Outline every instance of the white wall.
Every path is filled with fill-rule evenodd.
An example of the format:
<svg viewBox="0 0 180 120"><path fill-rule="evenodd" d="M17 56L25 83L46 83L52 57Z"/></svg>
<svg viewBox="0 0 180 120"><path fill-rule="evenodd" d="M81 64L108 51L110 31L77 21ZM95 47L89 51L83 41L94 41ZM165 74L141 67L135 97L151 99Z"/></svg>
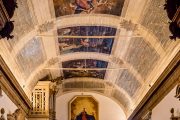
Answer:
<svg viewBox="0 0 180 120"><path fill-rule="evenodd" d="M14 111L18 108L16 106L9 98L4 92L2 92L2 96L0 96L0 109L3 108L5 109L5 118L7 118L7 114L10 113L14 113Z"/></svg>
<svg viewBox="0 0 180 120"><path fill-rule="evenodd" d="M83 92L83 95L91 95L98 101L99 105L99 120L126 120L126 117L123 111L119 105L115 102L110 99L110 98L94 93ZM74 92L72 93L68 93L61 96L57 97L56 102L56 114L57 120L68 120L68 102L76 95L81 95L81 93L79 92Z"/></svg>
<svg viewBox="0 0 180 120"><path fill-rule="evenodd" d="M174 97L176 92L176 88L175 88L159 103L152 111L152 120L170 120L171 115L170 110L172 108L176 109L175 110L175 115L179 114L180 112L180 101Z"/></svg>

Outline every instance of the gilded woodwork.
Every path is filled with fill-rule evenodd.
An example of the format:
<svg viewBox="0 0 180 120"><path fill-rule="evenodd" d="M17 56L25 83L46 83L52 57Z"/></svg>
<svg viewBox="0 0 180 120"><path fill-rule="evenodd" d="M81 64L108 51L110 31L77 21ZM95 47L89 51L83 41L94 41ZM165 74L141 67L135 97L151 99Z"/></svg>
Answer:
<svg viewBox="0 0 180 120"><path fill-rule="evenodd" d="M3 29L7 21L9 21L9 17L3 4L2 0L0 0L0 14L1 12L0 17L0 31Z"/></svg>
<svg viewBox="0 0 180 120"><path fill-rule="evenodd" d="M180 82L177 86L176 90L176 94L175 97L180 100Z"/></svg>
<svg viewBox="0 0 180 120"><path fill-rule="evenodd" d="M31 108L31 103L29 99L22 88L21 87L12 73L6 64L1 56L0 57L0 85L2 89L16 106L20 106L25 113L28 114L28 113Z"/></svg>
<svg viewBox="0 0 180 120"><path fill-rule="evenodd" d="M51 97L50 92L50 84L52 84L48 81L39 81L32 92L31 97L32 106L32 110L31 110L29 115L28 118L36 119L40 118L44 118L48 119L50 116L51 118L50 113L53 111L50 111L50 107L51 105L50 101Z"/></svg>
<svg viewBox="0 0 180 120"><path fill-rule="evenodd" d="M174 58L171 62L158 79L155 84L151 87L149 91L144 97L140 104L139 104L131 115L128 119L129 120L141 120L143 116L147 114L150 111L166 96L180 81L180 51Z"/></svg>

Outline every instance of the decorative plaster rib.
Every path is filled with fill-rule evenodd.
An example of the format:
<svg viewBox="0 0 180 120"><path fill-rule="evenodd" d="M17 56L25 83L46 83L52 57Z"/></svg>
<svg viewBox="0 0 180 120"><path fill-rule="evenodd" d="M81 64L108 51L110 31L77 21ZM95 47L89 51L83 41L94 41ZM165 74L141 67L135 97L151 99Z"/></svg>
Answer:
<svg viewBox="0 0 180 120"><path fill-rule="evenodd" d="M73 57L74 56L72 59L72 53L70 54L56 56L55 58L47 59L44 63L37 67L35 71L31 73L31 74L27 80L26 81L27 84L30 84L33 79L36 75L37 74L42 70L47 68L47 70L50 66L59 62L67 61L71 60L80 59L84 58L82 59L92 59L103 60L109 62L109 55L97 53L85 52L87 53L73 53ZM74 55L75 54L77 55Z"/></svg>
<svg viewBox="0 0 180 120"><path fill-rule="evenodd" d="M89 26L96 25L96 26L99 25L113 27L120 29L122 29L123 28L119 26L120 24L123 20L128 21L126 18L110 15L95 14L85 15L87 14L84 14L80 15L72 15L60 17L57 19L56 24L57 28L61 28L84 25L91 25ZM135 31L142 37L146 39L144 40L151 45L157 52L160 55L164 53L164 51L157 37L147 29L141 25L132 21L131 20L132 24L137 24L137 30L139 31ZM133 38L133 36L137 37L139 35L131 35ZM119 34L119 36L123 36L121 35ZM131 36L126 36L129 37ZM125 37L124 35L123 37Z"/></svg>
<svg viewBox="0 0 180 120"><path fill-rule="evenodd" d="M20 39L18 43L14 46L12 51L11 52L12 55L15 59L16 56L20 51L31 39L37 35L37 30L35 29L25 35L24 37Z"/></svg>
<svg viewBox="0 0 180 120"><path fill-rule="evenodd" d="M109 85L109 81L105 81L101 79L96 78L92 78L82 77L80 78L72 78L64 80L63 81L61 85L65 84L66 83L80 82L82 81L86 82L90 82L92 81L96 83L103 83L105 86L104 90L114 90L116 87L121 93L122 95L123 93L124 99L125 97L124 101L128 101L129 105L128 103L129 108L125 108L128 106L123 105L121 102L121 100L116 100L118 99L113 98L111 93L107 94L108 93L99 93L106 96L107 96L116 101L118 101L118 104L125 110L123 111L127 111L133 108L130 106L133 106L133 102L131 98L127 93L126 91L121 88L120 88L115 84L110 82L112 86L108 87ZM67 90L73 92L78 91L83 92L87 92L92 91L90 92L95 92L95 90L101 90L103 89L95 88L83 88L81 89L71 88ZM61 91L60 90L57 96L62 95L62 94L67 93L62 90L67 88L60 87L62 88Z"/></svg>

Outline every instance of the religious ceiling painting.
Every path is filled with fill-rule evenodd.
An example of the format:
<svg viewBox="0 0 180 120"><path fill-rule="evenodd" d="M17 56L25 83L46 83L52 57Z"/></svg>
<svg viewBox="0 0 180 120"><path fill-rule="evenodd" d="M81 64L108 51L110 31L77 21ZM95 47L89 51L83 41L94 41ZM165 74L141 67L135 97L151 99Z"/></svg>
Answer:
<svg viewBox="0 0 180 120"><path fill-rule="evenodd" d="M98 108L98 102L91 96L77 96L73 98L69 103L69 120L98 120L98 113L99 115L98 111L99 113Z"/></svg>
<svg viewBox="0 0 180 120"><path fill-rule="evenodd" d="M67 61L62 63L62 67L64 68L63 72L65 79L69 78L78 77L91 77L95 78L104 79L104 78L106 71L105 69L107 68L108 62L98 60L86 59L77 59L79 60L75 60Z"/></svg>
<svg viewBox="0 0 180 120"><path fill-rule="evenodd" d="M54 2L55 13L56 17L65 16L63 15L80 14L91 14L89 13L98 14L107 14L120 16L121 14L124 3L125 0L53 0Z"/></svg>
<svg viewBox="0 0 180 120"><path fill-rule="evenodd" d="M99 26L77 26L73 27L69 27L60 29L58 29L58 35L64 35L79 36L115 36L116 32L116 29L111 27Z"/></svg>
<svg viewBox="0 0 180 120"><path fill-rule="evenodd" d="M58 37L59 35L58 41L58 45L60 53L61 54L71 53L76 52L97 52L101 53L110 54L112 49L113 41L114 43L114 38L116 33L116 29L115 28L100 26L77 26L75 27L70 27L66 28L58 29Z"/></svg>
<svg viewBox="0 0 180 120"><path fill-rule="evenodd" d="M27 77L40 65L45 61L46 57L44 53L44 50L42 42L40 38L32 38L20 51L17 55L16 58L17 58L17 62L20 67L20 71L21 70L23 74L24 72L25 77Z"/></svg>

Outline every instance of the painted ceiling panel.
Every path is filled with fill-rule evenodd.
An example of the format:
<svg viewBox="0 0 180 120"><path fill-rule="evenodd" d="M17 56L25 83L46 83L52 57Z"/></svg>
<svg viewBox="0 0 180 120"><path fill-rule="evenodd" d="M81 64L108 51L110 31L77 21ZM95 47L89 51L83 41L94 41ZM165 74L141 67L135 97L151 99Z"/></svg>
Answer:
<svg viewBox="0 0 180 120"><path fill-rule="evenodd" d="M151 71L152 70L159 59L160 57L156 51L142 38L140 37L136 37L138 38L132 38L130 43L128 51L127 50L127 55L126 55L125 59L128 63L132 64L133 67L141 74L143 78L146 78L147 76ZM145 68L147 69L144 69Z"/></svg>
<svg viewBox="0 0 180 120"><path fill-rule="evenodd" d="M127 111L132 109L132 105L138 103L146 93L143 91L146 86L149 89L148 85L151 79L146 81L147 78L157 74L151 71L157 67L158 74L165 69L161 65L168 64L178 49L174 46L179 44L178 42L169 40L168 19L163 7L165 0L150 0L148 4L142 6L143 10L138 7L144 0L137 2L129 0L126 1L126 7L124 7L124 0L56 0L48 1L50 6L43 7L42 3L45 0L36 0L31 1L21 0L17 0L18 4L18 9L16 9L13 20L15 20L14 35L14 39L7 41L1 39L0 52L7 63L8 66L12 69L12 73L17 75L20 80L25 79L27 84L27 88L31 90L36 85L38 80L43 80L48 76L53 79L64 77L62 81L62 87L61 91L66 92L70 92L74 90L84 90L103 93L106 96L113 98L121 103ZM47 26L52 23L54 25L52 29ZM9 56L15 56L15 59L8 59ZM123 9L123 13L124 17L120 17ZM52 13L56 13L57 20ZM157 64L161 60L163 61L162 64ZM45 9L51 13L44 12L44 9ZM136 18L135 18L130 14L135 14ZM35 38L41 36L43 39ZM109 66L105 60L110 62ZM47 31L37 31L44 29ZM160 48L162 44L164 50ZM163 60L166 56L168 60ZM137 15L143 13L140 17ZM113 27L106 27L104 26L115 26ZM135 97L138 93L140 96ZM50 3L54 1L54 5ZM63 27L68 26L67 29ZM107 80L106 76L109 75ZM58 22L62 20L64 22ZM19 68L17 70L13 68ZM72 79L77 79L77 81Z"/></svg>
<svg viewBox="0 0 180 120"><path fill-rule="evenodd" d="M34 38L30 40L20 51L17 55L16 57L17 61L17 62L20 67L21 72L26 76L24 77L28 77L37 67L43 63L46 58L44 54L44 50L42 44L42 40L41 42L40 38Z"/></svg>
<svg viewBox="0 0 180 120"><path fill-rule="evenodd" d="M99 26L75 26L77 27L72 27L60 29L56 32L58 32L59 39L58 40L58 45L60 53L61 54L77 52L97 52L101 53L110 54L111 52L114 40L114 37L116 33L116 29L115 28ZM83 37L85 36L91 36L89 37ZM103 36L103 38L100 37ZM110 38L108 37L111 36ZM81 37L82 35L82 39ZM106 37L107 35L107 39ZM65 37L67 38L64 38Z"/></svg>
<svg viewBox="0 0 180 120"><path fill-rule="evenodd" d="M54 1L54 5L56 17L64 16L64 15L81 14L87 14L91 13L100 14L105 14L116 15L120 16L121 14L124 3L125 0L52 0Z"/></svg>
<svg viewBox="0 0 180 120"><path fill-rule="evenodd" d="M63 35L74 36L115 36L116 32L116 29L111 27L99 26L76 26L74 27L70 27L66 28L58 29L58 34L59 36Z"/></svg>
<svg viewBox="0 0 180 120"><path fill-rule="evenodd" d="M144 13L142 14L145 14L141 23L144 26L148 29L155 35L158 37L158 41L161 43L164 48L167 48L169 44L168 44L170 40L169 39L167 36L170 36L171 34L169 31L169 26L167 14L165 10L164 11L164 7L165 1L163 0L152 0L150 3L149 7L145 10L147 11L143 11Z"/></svg>
<svg viewBox="0 0 180 120"><path fill-rule="evenodd" d="M95 38L72 38L66 39L60 38L58 42L59 42L59 48L60 54L63 54L77 52L95 52L109 54L111 53L113 43L114 39L112 38L99 38L101 39Z"/></svg>
<svg viewBox="0 0 180 120"><path fill-rule="evenodd" d="M82 69L89 68L107 68L108 63L104 61L97 60L87 59L78 59L80 60L75 60L63 62L62 65L63 68L77 68L77 70L63 70L64 75L65 79L69 78L78 77L90 77L104 79L104 78L106 71L107 70L78 70L79 67L79 69L84 68Z"/></svg>
<svg viewBox="0 0 180 120"><path fill-rule="evenodd" d="M129 72L128 70L120 70L119 75L120 75L116 81L116 83L119 87L124 89L132 98L133 96L136 92L138 89L139 88L141 87L141 83L130 73Z"/></svg>

